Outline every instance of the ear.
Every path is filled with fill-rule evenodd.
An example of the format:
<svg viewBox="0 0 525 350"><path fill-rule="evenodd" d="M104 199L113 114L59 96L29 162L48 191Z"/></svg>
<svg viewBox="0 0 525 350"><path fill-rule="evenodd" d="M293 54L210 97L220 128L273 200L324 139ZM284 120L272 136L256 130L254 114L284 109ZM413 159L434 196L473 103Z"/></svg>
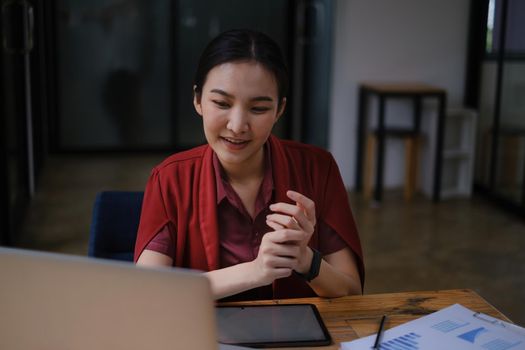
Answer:
<svg viewBox="0 0 525 350"><path fill-rule="evenodd" d="M194 107L197 113L201 116L202 116L202 109L201 98L201 94L196 92L196 85L194 85L193 90L193 101Z"/></svg>
<svg viewBox="0 0 525 350"><path fill-rule="evenodd" d="M280 108L279 108L275 122L276 124L278 120L279 120L283 113L284 113L287 101L288 100L284 97L281 101Z"/></svg>

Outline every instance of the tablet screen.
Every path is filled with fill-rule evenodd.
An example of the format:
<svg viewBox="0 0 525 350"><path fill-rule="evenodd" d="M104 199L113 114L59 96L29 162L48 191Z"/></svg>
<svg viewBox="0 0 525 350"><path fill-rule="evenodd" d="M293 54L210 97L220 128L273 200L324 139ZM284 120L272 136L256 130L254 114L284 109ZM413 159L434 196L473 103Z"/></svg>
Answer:
<svg viewBox="0 0 525 350"><path fill-rule="evenodd" d="M329 345L331 341L330 336L315 306L311 304L283 304L279 305L250 305L220 306L216 307L219 333L219 342L227 344L236 344L248 346L259 347L302 346Z"/></svg>

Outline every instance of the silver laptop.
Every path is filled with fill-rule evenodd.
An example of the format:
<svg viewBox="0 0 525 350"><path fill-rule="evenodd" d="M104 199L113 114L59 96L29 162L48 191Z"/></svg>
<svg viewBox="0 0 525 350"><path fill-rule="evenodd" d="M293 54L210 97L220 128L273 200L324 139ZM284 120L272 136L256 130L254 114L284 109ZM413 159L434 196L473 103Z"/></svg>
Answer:
<svg viewBox="0 0 525 350"><path fill-rule="evenodd" d="M208 280L204 275L180 269L147 269L137 267L131 264L64 255L5 248L0 248L0 349L22 350L43 349L84 349L88 350L103 349L218 349L217 342L214 305Z"/></svg>

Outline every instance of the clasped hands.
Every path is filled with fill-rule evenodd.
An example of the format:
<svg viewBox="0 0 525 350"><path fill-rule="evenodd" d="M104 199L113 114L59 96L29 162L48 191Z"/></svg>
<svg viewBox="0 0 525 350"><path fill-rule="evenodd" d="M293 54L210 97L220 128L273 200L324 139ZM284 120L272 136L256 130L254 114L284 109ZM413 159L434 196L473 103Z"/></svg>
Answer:
<svg viewBox="0 0 525 350"><path fill-rule="evenodd" d="M267 216L266 224L274 230L265 234L262 239L257 257L253 262L255 267L256 279L262 285L270 284L276 279L290 276L294 270L299 273L305 273L309 271L313 255L312 250L307 246L316 225L315 204L311 199L297 192L291 190L286 193L288 198L294 201L295 205L281 202L269 205L273 213Z"/></svg>

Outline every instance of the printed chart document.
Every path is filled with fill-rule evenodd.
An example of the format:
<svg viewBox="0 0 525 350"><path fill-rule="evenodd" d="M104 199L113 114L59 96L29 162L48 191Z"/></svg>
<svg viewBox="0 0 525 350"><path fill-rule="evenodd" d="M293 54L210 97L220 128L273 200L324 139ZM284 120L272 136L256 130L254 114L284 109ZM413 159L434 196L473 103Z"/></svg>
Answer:
<svg viewBox="0 0 525 350"><path fill-rule="evenodd" d="M382 336L380 349L411 350L421 349L430 350L456 349L505 350L509 349L516 350L525 350L525 329L521 327L499 320L484 314L476 313L458 304L456 304L436 312L385 331ZM341 343L341 350L350 350L371 349L377 335L373 335L348 342Z"/></svg>

